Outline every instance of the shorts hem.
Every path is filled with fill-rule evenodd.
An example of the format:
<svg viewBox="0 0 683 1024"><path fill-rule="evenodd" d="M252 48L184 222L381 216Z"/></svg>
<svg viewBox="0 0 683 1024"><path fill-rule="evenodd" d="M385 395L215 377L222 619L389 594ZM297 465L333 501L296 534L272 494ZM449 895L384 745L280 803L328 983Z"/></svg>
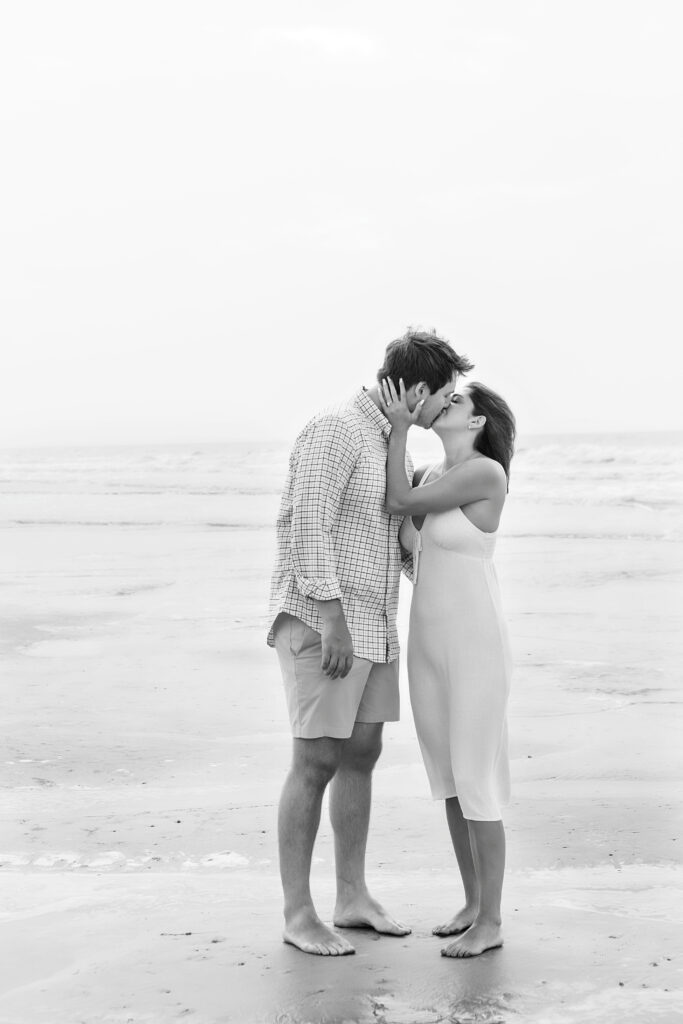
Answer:
<svg viewBox="0 0 683 1024"><path fill-rule="evenodd" d="M359 717L354 721L364 724L383 724L391 722L396 722L400 721L400 715L392 716L368 718Z"/></svg>
<svg viewBox="0 0 683 1024"><path fill-rule="evenodd" d="M310 739L326 738L335 739L349 739L353 730L340 736L337 731L322 731L318 728L312 728L308 729L300 728L292 728L292 734L293 738Z"/></svg>

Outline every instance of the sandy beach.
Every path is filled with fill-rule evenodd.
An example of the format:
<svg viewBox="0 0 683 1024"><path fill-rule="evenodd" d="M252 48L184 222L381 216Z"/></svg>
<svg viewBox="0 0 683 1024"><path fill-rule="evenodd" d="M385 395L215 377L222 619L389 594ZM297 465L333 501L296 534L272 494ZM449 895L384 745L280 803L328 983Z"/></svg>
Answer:
<svg viewBox="0 0 683 1024"><path fill-rule="evenodd" d="M63 466L48 479L48 456L30 484L6 485L0 527L0 650L5 712L2 757L0 1024L114 1024L318 1022L536 1024L668 1024L683 1019L683 836L680 798L681 664L680 618L683 558L680 522L671 511L625 502L544 505L530 485L511 498L496 558L517 664L510 710L513 798L506 815L508 862L504 899L505 947L468 962L445 960L430 929L459 907L460 888L441 806L431 802L412 724L404 677L402 722L388 726L375 784L367 869L374 893L414 931L403 940L352 932L356 956L333 960L306 956L283 944L275 827L276 805L289 758L290 741L276 658L264 643L279 468L270 487L232 494L166 487L149 494L60 485L69 476ZM325 814L315 852L314 889L321 915L329 919L334 901L331 830ZM399 624L405 640L410 593L404 580ZM18 462L5 459L4 479L19 480ZM531 461L519 468L531 480Z"/></svg>

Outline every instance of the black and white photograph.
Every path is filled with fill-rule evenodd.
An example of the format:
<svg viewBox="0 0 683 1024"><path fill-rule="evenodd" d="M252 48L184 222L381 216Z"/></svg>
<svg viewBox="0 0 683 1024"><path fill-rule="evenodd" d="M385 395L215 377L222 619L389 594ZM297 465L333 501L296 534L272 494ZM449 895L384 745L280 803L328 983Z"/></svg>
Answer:
<svg viewBox="0 0 683 1024"><path fill-rule="evenodd" d="M683 1019L683 356L683 6L675 0L428 0L423 4L294 0L6 0L0 6L1 243L0 504L0 1024L679 1024Z"/></svg>

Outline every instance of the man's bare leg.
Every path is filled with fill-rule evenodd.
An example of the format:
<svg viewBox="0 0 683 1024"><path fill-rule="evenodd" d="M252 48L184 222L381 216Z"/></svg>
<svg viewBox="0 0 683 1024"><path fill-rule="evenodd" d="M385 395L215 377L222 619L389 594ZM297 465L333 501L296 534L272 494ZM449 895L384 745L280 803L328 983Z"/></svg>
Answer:
<svg viewBox="0 0 683 1024"><path fill-rule="evenodd" d="M434 928L432 933L439 936L456 935L465 931L473 924L479 909L479 888L471 846L468 824L463 816L461 807L457 796L445 800L447 821L465 893L465 906L447 922Z"/></svg>
<svg viewBox="0 0 683 1024"><path fill-rule="evenodd" d="M410 933L410 929L393 919L369 893L365 882L365 860L371 801L372 771L381 751L382 723L362 723L356 722L350 739L344 741L340 763L330 788L330 815L335 837L335 853L337 877L337 900L333 920L336 927L368 927L384 934L402 936Z"/></svg>
<svg viewBox="0 0 683 1024"><path fill-rule="evenodd" d="M323 793L338 766L344 741L324 737L317 739L294 739L292 765L284 785L279 808L278 828L279 832L280 868L285 901L284 911L285 921L284 940L305 952L320 955L342 955L354 952L354 948L343 938L324 925L315 911L310 890L310 872L313 848L319 825Z"/></svg>
<svg viewBox="0 0 683 1024"><path fill-rule="evenodd" d="M503 945L501 922L501 900L505 860L505 835L502 821L473 821L468 821L472 851L479 887L479 910L471 927L441 952L444 956L469 957L478 955L489 949L496 948Z"/></svg>

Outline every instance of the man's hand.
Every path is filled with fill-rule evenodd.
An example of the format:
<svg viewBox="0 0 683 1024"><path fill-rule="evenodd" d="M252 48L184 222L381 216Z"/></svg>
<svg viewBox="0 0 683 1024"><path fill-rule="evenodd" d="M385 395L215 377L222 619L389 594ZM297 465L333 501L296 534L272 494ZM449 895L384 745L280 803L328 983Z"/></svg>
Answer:
<svg viewBox="0 0 683 1024"><path fill-rule="evenodd" d="M316 602L323 618L323 627L321 636L322 644L322 658L321 667L323 672L332 679L343 678L348 674L352 667L354 655L352 639L346 622L340 600L323 602Z"/></svg>

